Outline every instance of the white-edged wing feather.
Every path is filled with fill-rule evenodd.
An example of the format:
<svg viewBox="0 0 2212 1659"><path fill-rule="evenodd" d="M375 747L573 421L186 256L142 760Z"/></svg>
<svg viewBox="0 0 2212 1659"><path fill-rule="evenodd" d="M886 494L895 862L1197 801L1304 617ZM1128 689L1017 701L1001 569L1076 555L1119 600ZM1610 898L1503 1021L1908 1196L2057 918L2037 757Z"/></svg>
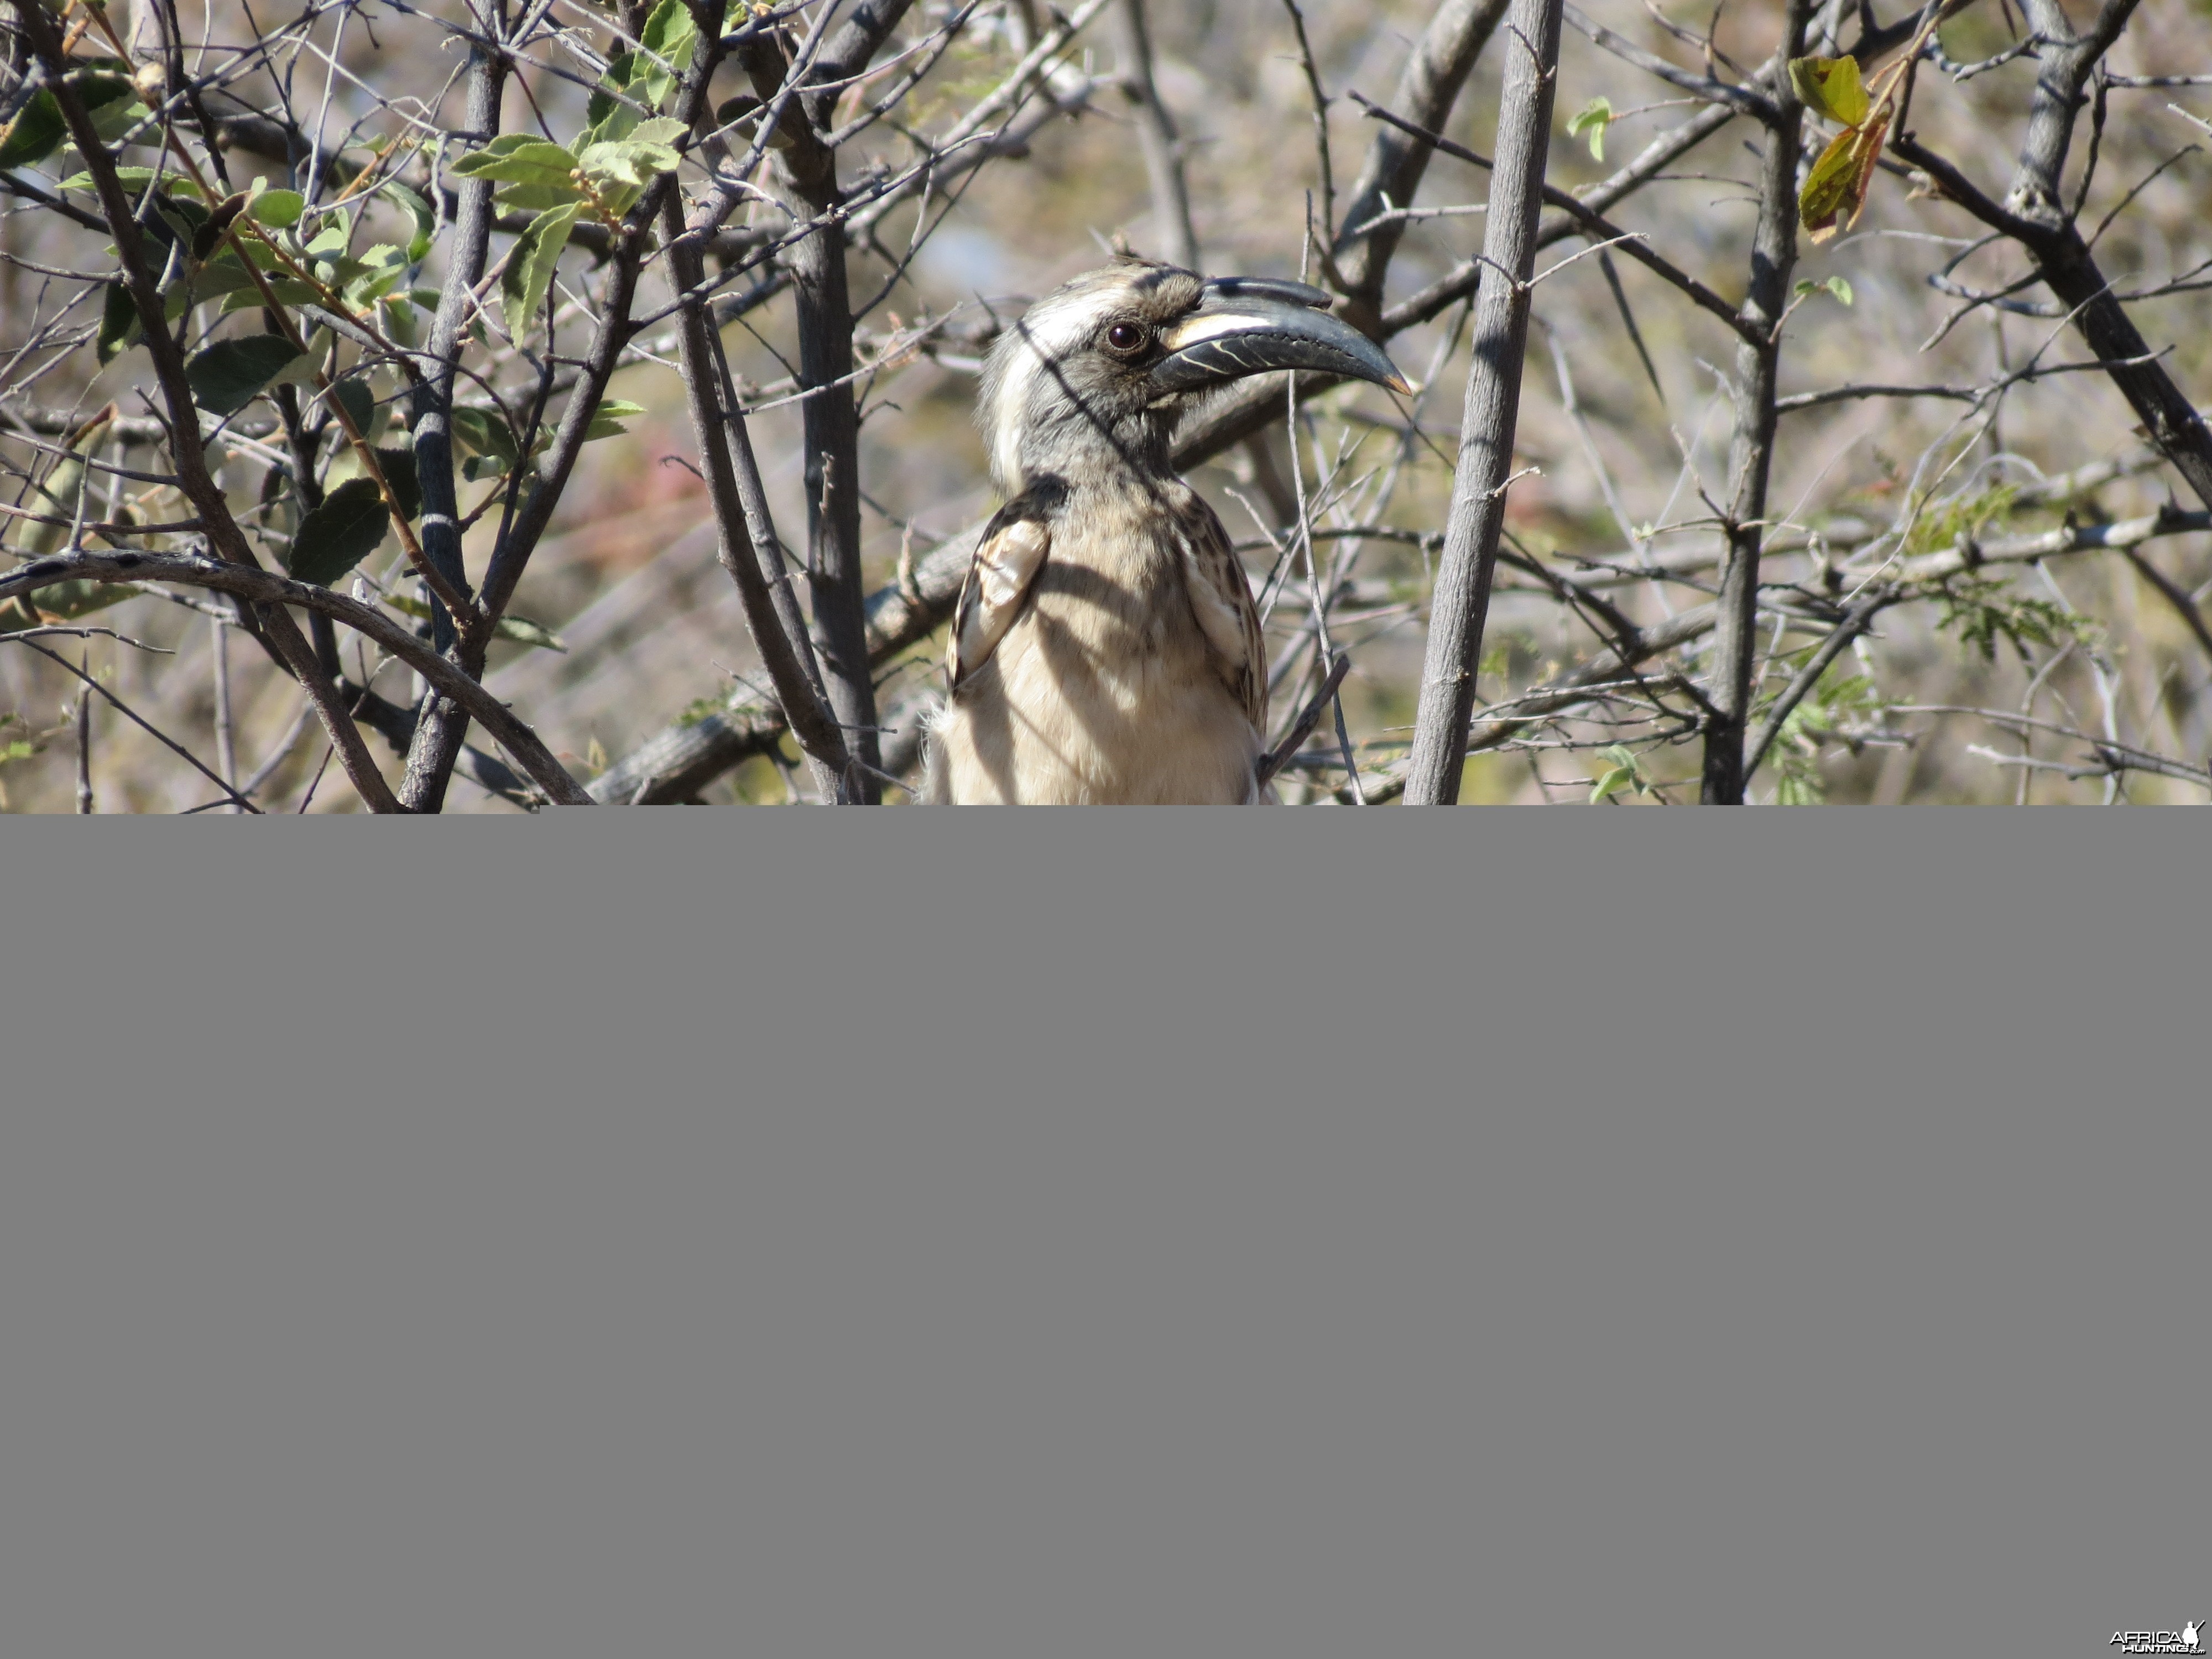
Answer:
<svg viewBox="0 0 2212 1659"><path fill-rule="evenodd" d="M986 533L969 566L957 605L948 659L951 689L955 693L988 661L1020 611L1030 589L1049 550L1050 537L1047 525L1036 519L1018 518Z"/></svg>
<svg viewBox="0 0 2212 1659"><path fill-rule="evenodd" d="M1230 690L1236 694L1256 730L1266 730L1268 695L1265 648L1261 621L1247 576L1217 516L1200 501L1195 512L1184 515L1182 525L1186 581L1194 616L1215 656L1217 670Z"/></svg>

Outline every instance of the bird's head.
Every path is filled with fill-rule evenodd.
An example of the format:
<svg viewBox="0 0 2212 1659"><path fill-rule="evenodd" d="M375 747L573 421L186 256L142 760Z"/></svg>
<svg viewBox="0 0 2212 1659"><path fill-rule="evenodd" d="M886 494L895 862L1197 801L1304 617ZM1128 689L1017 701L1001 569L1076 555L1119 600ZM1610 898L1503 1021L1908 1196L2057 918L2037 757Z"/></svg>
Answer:
<svg viewBox="0 0 2212 1659"><path fill-rule="evenodd" d="M1269 278L1206 278L1171 265L1126 258L1077 278L1035 305L995 342L986 370L978 410L995 482L1010 498L1047 473L1072 480L1100 468L1165 471L1168 439L1176 418L1192 400L1239 377L1276 370L1310 369L1369 380L1403 392L1410 389L1381 348L1328 312L1329 295L1300 283Z"/></svg>

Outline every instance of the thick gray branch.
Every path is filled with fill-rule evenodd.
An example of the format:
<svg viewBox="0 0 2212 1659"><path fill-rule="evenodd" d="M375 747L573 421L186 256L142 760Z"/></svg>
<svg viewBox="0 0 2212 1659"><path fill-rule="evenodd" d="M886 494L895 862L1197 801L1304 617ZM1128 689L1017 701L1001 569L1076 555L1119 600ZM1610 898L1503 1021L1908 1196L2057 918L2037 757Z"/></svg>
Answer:
<svg viewBox="0 0 2212 1659"><path fill-rule="evenodd" d="M1408 800L1447 805L1457 799L1490 591L1511 465L1530 301L1530 287L1557 73L1562 0L1514 0L1485 242L1485 271L1476 301L1471 365L1443 549L1439 563L1407 777Z"/></svg>

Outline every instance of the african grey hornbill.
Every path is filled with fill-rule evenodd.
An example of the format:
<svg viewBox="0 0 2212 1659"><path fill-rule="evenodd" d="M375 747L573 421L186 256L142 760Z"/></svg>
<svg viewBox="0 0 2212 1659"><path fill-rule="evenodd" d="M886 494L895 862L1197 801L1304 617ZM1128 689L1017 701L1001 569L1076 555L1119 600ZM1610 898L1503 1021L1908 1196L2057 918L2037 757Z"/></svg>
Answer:
<svg viewBox="0 0 2212 1659"><path fill-rule="evenodd" d="M1170 265L1127 258L1076 279L1036 305L994 345L977 410L996 483L1009 500L983 532L958 601L948 654L950 698L930 730L927 799L951 802L1138 803L1252 801L1267 721L1267 668L1258 615L1243 569L1216 514L1171 469L1169 436L1185 404L1235 378L1272 370L1311 368L1408 389L1383 350L1328 311L1328 295L1299 283L1263 278L1209 279Z"/></svg>

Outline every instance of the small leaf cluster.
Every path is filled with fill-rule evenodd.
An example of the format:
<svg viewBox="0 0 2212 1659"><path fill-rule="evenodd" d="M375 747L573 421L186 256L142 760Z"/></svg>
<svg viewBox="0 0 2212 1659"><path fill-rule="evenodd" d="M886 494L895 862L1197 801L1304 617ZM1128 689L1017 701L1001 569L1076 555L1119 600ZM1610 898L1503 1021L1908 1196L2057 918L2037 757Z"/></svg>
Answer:
<svg viewBox="0 0 2212 1659"><path fill-rule="evenodd" d="M1781 805L1819 805L1826 799L1826 784L1820 769L1820 760L1828 740L1837 736L1848 720L1878 715L1884 703L1873 681L1863 674L1847 674L1832 666L1783 721L1770 750L1768 763L1776 780L1776 801Z"/></svg>
<svg viewBox="0 0 2212 1659"><path fill-rule="evenodd" d="M151 118L149 108L139 100L132 76L133 66L117 58L82 60L67 74L67 82L81 100L99 137L106 143L123 140ZM62 149L69 136L62 110L52 88L40 88L0 133L0 170L35 167Z"/></svg>
<svg viewBox="0 0 2212 1659"><path fill-rule="evenodd" d="M1600 751L1600 757L1609 763L1608 767L1593 783L1589 800L1593 804L1607 800L1625 789L1632 789L1639 797L1652 794L1653 786L1644 770L1641 757L1623 744L1613 744Z"/></svg>
<svg viewBox="0 0 2212 1659"><path fill-rule="evenodd" d="M1604 156L1604 137L1608 125L1617 118L1607 99L1598 97L1589 100L1566 122L1566 131L1571 137L1587 134L1587 141L1593 160L1602 162Z"/></svg>
<svg viewBox="0 0 2212 1659"><path fill-rule="evenodd" d="M1879 103L1871 103L1853 58L1792 59L1790 69L1793 87L1808 108L1843 127L1808 170L1800 192L1800 217L1811 240L1818 244L1855 225L1863 209L1892 118L1892 107L1887 94Z"/></svg>
<svg viewBox="0 0 2212 1659"><path fill-rule="evenodd" d="M617 227L653 178L677 167L684 125L679 119L653 112L672 93L697 47L696 27L681 0L659 0L641 33L641 49L613 58L587 106L586 129L568 145L528 133L504 135L455 161L447 170L456 177L493 181L499 205L535 216L516 240L501 277L501 304L507 331L517 337L528 328L549 292L562 251L580 216L586 211L610 228Z"/></svg>
<svg viewBox="0 0 2212 1659"><path fill-rule="evenodd" d="M2064 641L2083 637L2095 628L2092 621L2057 601L2021 593L2009 581L1965 571L1948 580L1937 597L1940 607L1937 627L1952 634L1988 663L1995 663L1998 640L2008 641L2025 662L2030 644L2051 648Z"/></svg>

